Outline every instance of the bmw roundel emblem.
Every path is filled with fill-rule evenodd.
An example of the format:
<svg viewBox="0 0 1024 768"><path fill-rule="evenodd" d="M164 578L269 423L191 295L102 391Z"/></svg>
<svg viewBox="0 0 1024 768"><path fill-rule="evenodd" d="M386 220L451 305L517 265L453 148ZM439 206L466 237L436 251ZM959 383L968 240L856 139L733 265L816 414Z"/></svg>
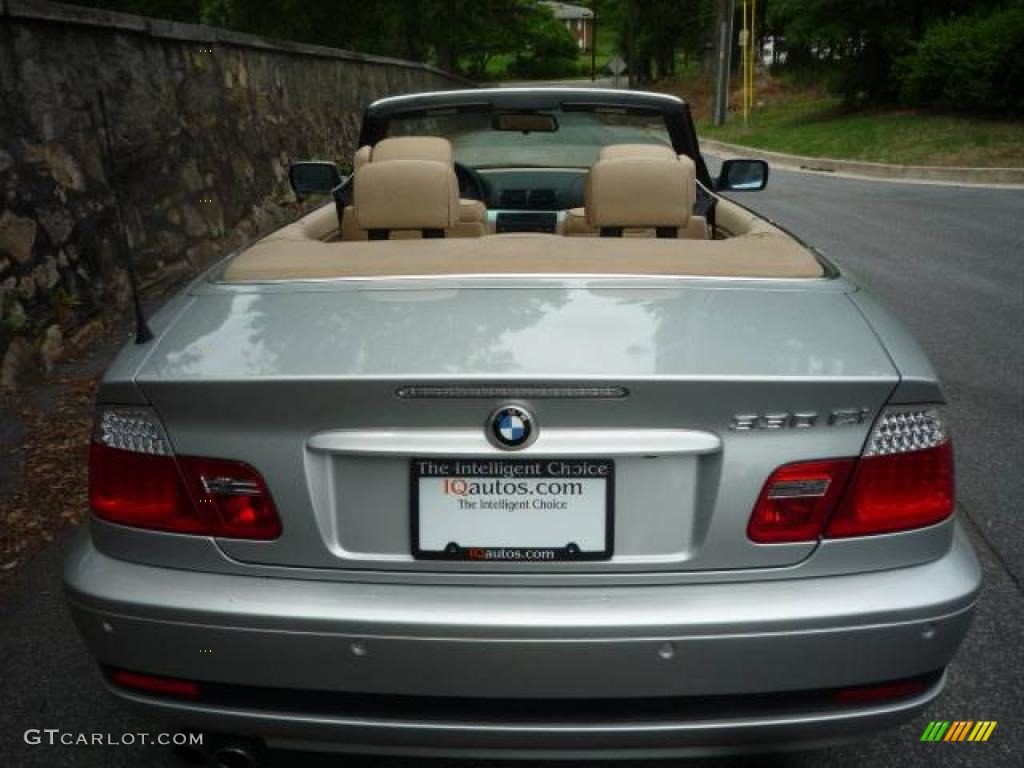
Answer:
<svg viewBox="0 0 1024 768"><path fill-rule="evenodd" d="M535 439L537 430L533 417L526 409L516 406L503 406L492 413L488 420L487 435L491 442L499 448L508 449L517 449L525 447Z"/></svg>

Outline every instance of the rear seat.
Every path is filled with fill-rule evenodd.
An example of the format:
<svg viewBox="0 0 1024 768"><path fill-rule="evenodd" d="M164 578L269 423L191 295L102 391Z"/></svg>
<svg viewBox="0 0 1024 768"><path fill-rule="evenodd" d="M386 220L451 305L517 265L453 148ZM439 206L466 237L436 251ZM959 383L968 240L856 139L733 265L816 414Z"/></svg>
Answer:
<svg viewBox="0 0 1024 768"><path fill-rule="evenodd" d="M609 161L651 159L676 162L684 166L689 178L683 193L690 200L691 209L696 196L695 165L692 159L684 155L676 155L673 149L663 144L618 144L602 147L599 156L598 163ZM589 205L587 199L592 191L589 176L585 190L585 207L567 210L564 231L567 236L594 236L598 232L588 219L587 212ZM709 239L709 233L706 218L690 214L685 224L677 229L676 237L690 239ZM656 233L649 227L627 226L622 228L622 235L626 237L650 237ZM648 199L650 194L644 194L641 188L642 199Z"/></svg>
<svg viewBox="0 0 1024 768"><path fill-rule="evenodd" d="M414 136L385 138L372 147L366 145L358 149L353 159L353 168L357 180L361 170L373 164L398 160L415 160L439 162L454 169L454 154L450 141L440 137ZM487 234L487 209L482 202L470 199L459 199L458 212L454 223L444 231L446 237L477 237ZM368 239L368 232L359 223L352 206L345 208L342 224L342 239L347 241ZM421 237L419 230L412 228L396 229L391 236L396 239Z"/></svg>

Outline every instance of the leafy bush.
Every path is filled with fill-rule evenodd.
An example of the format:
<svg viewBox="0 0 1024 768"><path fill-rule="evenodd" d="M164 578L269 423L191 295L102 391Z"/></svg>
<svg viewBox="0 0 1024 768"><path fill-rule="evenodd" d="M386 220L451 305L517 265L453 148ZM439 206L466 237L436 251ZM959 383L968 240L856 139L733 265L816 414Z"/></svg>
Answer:
<svg viewBox="0 0 1024 768"><path fill-rule="evenodd" d="M510 62L507 69L507 76L517 79L549 79L572 78L581 76L581 70L574 59L526 56L524 57L517 57ZM589 74L589 67L586 73Z"/></svg>
<svg viewBox="0 0 1024 768"><path fill-rule="evenodd" d="M579 50L576 40L562 22L558 21L549 11L540 15L526 42L527 55L517 55L509 66L509 74L515 77L532 78L552 78L577 76L579 68L577 62Z"/></svg>
<svg viewBox="0 0 1024 768"><path fill-rule="evenodd" d="M931 25L913 51L898 61L897 74L902 99L909 104L952 106L960 108L1024 109L1024 60L1021 55L1024 45L1024 7L1016 7L990 14L960 17Z"/></svg>

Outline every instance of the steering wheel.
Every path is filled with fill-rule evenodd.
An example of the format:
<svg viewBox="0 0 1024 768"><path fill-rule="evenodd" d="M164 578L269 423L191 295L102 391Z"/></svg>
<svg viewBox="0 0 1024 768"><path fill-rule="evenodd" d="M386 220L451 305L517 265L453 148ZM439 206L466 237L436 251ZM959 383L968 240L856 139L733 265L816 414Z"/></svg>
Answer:
<svg viewBox="0 0 1024 768"><path fill-rule="evenodd" d="M458 162L454 162L454 169L458 180L460 197L473 199L486 203L487 198L486 191L486 186L484 181L480 174L473 169Z"/></svg>

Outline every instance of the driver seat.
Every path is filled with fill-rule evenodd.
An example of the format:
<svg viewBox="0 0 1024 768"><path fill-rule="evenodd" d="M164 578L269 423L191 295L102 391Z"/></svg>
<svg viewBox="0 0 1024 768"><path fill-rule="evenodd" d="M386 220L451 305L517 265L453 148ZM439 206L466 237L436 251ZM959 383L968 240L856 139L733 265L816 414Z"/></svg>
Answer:
<svg viewBox="0 0 1024 768"><path fill-rule="evenodd" d="M642 159L674 160L683 164L694 179L688 182L691 188L695 183L696 169L693 160L685 155L676 155L672 148L661 144L613 144L602 147L599 154L599 161ZM566 236L595 236L597 232L588 219L585 207L566 210L565 231ZM678 238L697 239L709 239L709 230L706 217L691 214L685 227L680 227L677 232ZM654 233L650 228L636 227L625 227L622 235L629 237L648 237ZM590 195L590 180L588 176L585 198Z"/></svg>
<svg viewBox="0 0 1024 768"><path fill-rule="evenodd" d="M441 137L421 136L401 136L382 139L376 145L359 147L354 158L354 172L357 176L361 169L374 163L396 160L414 160L440 162L454 169L454 153L450 140ZM453 225L445 229L445 236L451 238L479 237L488 234L486 206L480 201L462 198L458 202L458 219ZM359 226L354 208L350 205L345 208L342 224L342 241L365 240L369 238L369 231ZM402 230L392 233L393 239L411 239L422 237L418 230Z"/></svg>

